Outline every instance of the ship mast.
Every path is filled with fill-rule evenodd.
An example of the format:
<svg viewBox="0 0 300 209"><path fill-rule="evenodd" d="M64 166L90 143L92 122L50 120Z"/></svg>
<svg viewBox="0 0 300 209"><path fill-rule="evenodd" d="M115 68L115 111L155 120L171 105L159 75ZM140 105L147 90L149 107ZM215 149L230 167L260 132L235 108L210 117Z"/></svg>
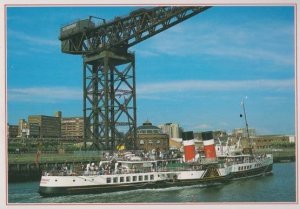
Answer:
<svg viewBox="0 0 300 209"><path fill-rule="evenodd" d="M248 125L246 112L245 107L245 105L244 98L241 103L243 108L244 117L246 127L247 135L248 142L250 151L250 154L252 154L252 144L250 140L249 131ZM243 116L241 113L240 117L241 117ZM246 98L247 100L247 97Z"/></svg>

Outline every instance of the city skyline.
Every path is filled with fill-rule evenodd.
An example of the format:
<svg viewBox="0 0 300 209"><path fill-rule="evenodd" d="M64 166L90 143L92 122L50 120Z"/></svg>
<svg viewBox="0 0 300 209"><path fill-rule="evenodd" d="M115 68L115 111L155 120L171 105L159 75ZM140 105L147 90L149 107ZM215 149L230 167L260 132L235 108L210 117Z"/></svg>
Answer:
<svg viewBox="0 0 300 209"><path fill-rule="evenodd" d="M138 126L148 119L155 125L169 122L178 123L186 130L202 131L209 130L231 130L244 126L244 121L239 116L242 112L241 101L245 99L249 127L257 129L258 134L295 134L295 99L294 72L295 68L294 41L294 8L290 6L278 6L250 7L214 7L131 48L136 54L137 108ZM31 115L51 115L59 109L64 113L63 117L82 116L82 57L64 54L60 51L59 30L64 24L91 16L96 16L110 20L117 16L125 16L137 7L7 7L7 76L8 122L16 125L18 120Z"/></svg>

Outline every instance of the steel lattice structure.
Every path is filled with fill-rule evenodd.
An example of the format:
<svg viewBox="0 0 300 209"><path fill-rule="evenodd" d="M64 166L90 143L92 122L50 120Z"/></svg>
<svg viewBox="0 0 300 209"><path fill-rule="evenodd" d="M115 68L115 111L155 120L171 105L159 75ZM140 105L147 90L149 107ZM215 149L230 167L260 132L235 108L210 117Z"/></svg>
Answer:
<svg viewBox="0 0 300 209"><path fill-rule="evenodd" d="M128 138L134 139L136 131L136 114L135 71L135 61L134 54L129 53L125 55L117 55L113 52L109 51L103 51L98 55L96 60L92 61L84 59L84 83L83 87L84 111L85 124L91 124L91 129L87 128L85 130L84 138L99 142L94 144L98 149L98 143L108 150L118 144L124 143L124 139L126 139L126 144L130 147L134 148L134 141L128 141ZM115 127L124 127L124 126L129 128L123 134Z"/></svg>
<svg viewBox="0 0 300 209"><path fill-rule="evenodd" d="M136 103L135 70L135 57L133 53L128 52L128 48L141 42L209 8L208 6L198 6L196 7L162 7L142 8L131 12L128 16L122 17L117 17L113 20L108 22L104 21L99 24L95 23L94 17L76 22L61 28L60 37L62 52L70 54L79 55L83 55L83 108L85 123L84 141L93 141L95 146L99 149L114 149L116 145L124 143L131 149L135 149L136 129Z"/></svg>

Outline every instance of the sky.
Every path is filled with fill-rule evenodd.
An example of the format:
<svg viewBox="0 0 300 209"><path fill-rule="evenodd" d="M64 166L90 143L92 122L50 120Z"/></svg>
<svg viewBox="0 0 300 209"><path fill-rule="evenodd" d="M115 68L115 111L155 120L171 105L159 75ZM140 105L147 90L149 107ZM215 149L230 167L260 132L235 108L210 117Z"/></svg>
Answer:
<svg viewBox="0 0 300 209"><path fill-rule="evenodd" d="M241 100L245 105L249 127L256 129L257 134L295 134L295 79L294 6L216 6L130 48L136 55L137 121L139 126L148 119L155 125L171 122L178 123L186 131L222 130L230 132L235 128L245 128L244 119L239 117L242 112ZM117 16L125 16L138 7L119 6L109 7L58 7L41 6L37 7L7 7L7 26L6 31L7 43L7 115L9 124L17 124L19 119L27 119L28 115L54 115L54 112L60 110L65 117L82 116L82 89L83 65L81 56L65 54L60 51L59 31L62 26L90 16L100 17L109 20Z"/></svg>

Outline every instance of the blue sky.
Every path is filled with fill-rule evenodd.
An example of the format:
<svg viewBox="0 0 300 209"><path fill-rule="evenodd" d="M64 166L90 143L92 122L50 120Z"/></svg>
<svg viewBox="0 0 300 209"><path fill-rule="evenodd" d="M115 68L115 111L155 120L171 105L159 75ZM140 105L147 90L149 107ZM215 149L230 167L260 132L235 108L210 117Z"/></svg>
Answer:
<svg viewBox="0 0 300 209"><path fill-rule="evenodd" d="M186 130L202 131L207 130L224 130L229 132L235 128L244 127L244 121L238 116L242 112L241 101L247 96L245 101L249 126L256 129L258 134L295 134L295 101L294 8L289 6L267 6L253 7L219 6L212 8L137 45L130 48L136 55L137 105L138 126L148 119L155 125L170 122L178 123ZM92 15L110 20L117 16L125 16L137 7L115 7L7 7L7 81L8 103L8 123L17 124L18 120L36 114L53 115L55 111L61 110L64 116L82 116L82 57L60 53L59 28L66 24Z"/></svg>

